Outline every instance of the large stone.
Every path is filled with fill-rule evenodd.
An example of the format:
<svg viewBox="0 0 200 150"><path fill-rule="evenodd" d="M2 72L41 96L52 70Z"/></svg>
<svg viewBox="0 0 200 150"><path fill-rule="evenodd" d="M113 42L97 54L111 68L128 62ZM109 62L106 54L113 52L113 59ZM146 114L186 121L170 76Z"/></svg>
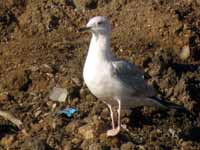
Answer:
<svg viewBox="0 0 200 150"><path fill-rule="evenodd" d="M54 87L52 92L50 94L49 98L54 101L63 102L65 102L68 95L68 93L67 89L62 88Z"/></svg>

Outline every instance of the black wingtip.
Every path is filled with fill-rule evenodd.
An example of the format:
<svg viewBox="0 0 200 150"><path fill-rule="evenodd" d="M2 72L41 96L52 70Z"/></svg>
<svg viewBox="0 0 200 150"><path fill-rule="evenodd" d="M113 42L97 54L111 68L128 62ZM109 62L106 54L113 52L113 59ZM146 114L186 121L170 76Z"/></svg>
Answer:
<svg viewBox="0 0 200 150"><path fill-rule="evenodd" d="M174 109L179 111L188 112L189 112L185 107L171 102L163 100L158 97L154 96L150 97L150 98L155 100L164 106L169 109Z"/></svg>

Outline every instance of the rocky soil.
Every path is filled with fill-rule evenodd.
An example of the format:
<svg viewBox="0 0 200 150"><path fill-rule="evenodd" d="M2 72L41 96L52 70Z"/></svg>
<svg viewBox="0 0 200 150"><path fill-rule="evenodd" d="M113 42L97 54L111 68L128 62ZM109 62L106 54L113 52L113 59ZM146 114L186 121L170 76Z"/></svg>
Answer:
<svg viewBox="0 0 200 150"><path fill-rule="evenodd" d="M71 150L75 149L92 150L194 150L200 149L200 25L200 0L98 0L0 0L0 110L9 112L22 121L24 126L17 128L13 123L0 116L0 149L5 150ZM111 138L106 137L106 130L111 127L109 112L105 105L99 101L89 92L82 79L82 70L91 35L78 33L78 29L86 24L91 16L102 15L108 16L112 24L113 29L112 40L112 50L119 57L130 61L144 69L148 76L148 82L156 88L159 96L174 103L184 106L190 112L165 111L144 107L134 109L130 111L124 111L122 119L124 128L118 136ZM65 102L55 102L48 98L54 87L67 88L68 94ZM78 110L72 117L59 116L55 113L67 107L72 107Z"/></svg>

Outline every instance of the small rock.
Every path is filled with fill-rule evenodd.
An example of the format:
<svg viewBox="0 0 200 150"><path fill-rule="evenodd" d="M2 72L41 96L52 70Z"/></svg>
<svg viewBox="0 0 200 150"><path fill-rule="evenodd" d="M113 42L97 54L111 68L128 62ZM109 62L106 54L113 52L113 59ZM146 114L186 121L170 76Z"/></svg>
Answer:
<svg viewBox="0 0 200 150"><path fill-rule="evenodd" d="M87 9L95 9L97 6L98 1L96 0L73 0L75 6L78 10L85 11Z"/></svg>
<svg viewBox="0 0 200 150"><path fill-rule="evenodd" d="M187 150L191 149L192 145L192 141L184 141L181 145L181 146L180 150Z"/></svg>
<svg viewBox="0 0 200 150"><path fill-rule="evenodd" d="M0 144L7 148L9 149L9 148L12 144L14 141L15 140L13 135L8 135L4 137L3 137L0 142L2 143Z"/></svg>
<svg viewBox="0 0 200 150"><path fill-rule="evenodd" d="M70 143L67 143L65 144L63 149L66 150L72 150L72 147Z"/></svg>
<svg viewBox="0 0 200 150"><path fill-rule="evenodd" d="M88 92L85 88L81 88L80 91L80 96L81 98L85 98L88 93Z"/></svg>
<svg viewBox="0 0 200 150"><path fill-rule="evenodd" d="M189 45L187 45L183 47L179 55L181 56L179 57L183 60L186 60L190 55L190 49Z"/></svg>
<svg viewBox="0 0 200 150"><path fill-rule="evenodd" d="M57 108L57 103L56 103L52 101L47 101L46 103L49 109L51 109L51 111L55 111L56 106Z"/></svg>
<svg viewBox="0 0 200 150"><path fill-rule="evenodd" d="M70 133L70 134L75 132L79 127L83 125L82 121L78 120L74 120L72 121L65 127L65 131L68 133Z"/></svg>
<svg viewBox="0 0 200 150"><path fill-rule="evenodd" d="M55 103L51 101L47 101L46 103L49 108L53 108L52 107L54 104Z"/></svg>
<svg viewBox="0 0 200 150"><path fill-rule="evenodd" d="M46 143L43 141L37 138L28 138L30 139L26 139L25 141L22 145L20 150L46 150Z"/></svg>
<svg viewBox="0 0 200 150"><path fill-rule="evenodd" d="M196 2L199 6L200 4L200 0L196 0Z"/></svg>
<svg viewBox="0 0 200 150"><path fill-rule="evenodd" d="M30 69L30 71L35 72L39 70L39 67L37 66L32 66L28 69Z"/></svg>
<svg viewBox="0 0 200 150"><path fill-rule="evenodd" d="M102 150L102 147L100 143L93 143L95 144L91 144L89 147L89 150Z"/></svg>
<svg viewBox="0 0 200 150"><path fill-rule="evenodd" d="M121 150L131 150L135 149L135 145L131 142L127 142L127 143L121 145Z"/></svg>
<svg viewBox="0 0 200 150"><path fill-rule="evenodd" d="M159 75L161 70L161 66L157 64L154 64L150 65L150 67L151 68L148 73L150 74L148 75L152 76L150 77L157 76Z"/></svg>
<svg viewBox="0 0 200 150"><path fill-rule="evenodd" d="M138 148L138 150L146 150L145 146L143 145L139 145Z"/></svg>
<svg viewBox="0 0 200 150"><path fill-rule="evenodd" d="M34 115L35 115L36 119L42 112L43 111L39 110L37 111L36 111Z"/></svg>
<svg viewBox="0 0 200 150"><path fill-rule="evenodd" d="M27 133L26 129L22 129L20 134L25 137L29 137L30 135L31 134Z"/></svg>
<svg viewBox="0 0 200 150"><path fill-rule="evenodd" d="M40 70L45 73L53 73L54 72L53 68L49 65L47 64L43 64L42 66L41 64Z"/></svg>
<svg viewBox="0 0 200 150"><path fill-rule="evenodd" d="M80 138L74 138L70 141L75 145L80 145L82 141Z"/></svg>
<svg viewBox="0 0 200 150"><path fill-rule="evenodd" d="M74 77L73 79L72 77L72 81L78 86L81 86L82 82L80 78L78 78Z"/></svg>
<svg viewBox="0 0 200 150"><path fill-rule="evenodd" d="M174 137L178 137L175 130L171 128L169 128L168 131L172 136L174 139Z"/></svg>
<svg viewBox="0 0 200 150"><path fill-rule="evenodd" d="M91 125L86 124L86 125L80 127L78 131L79 133L79 134L83 135L84 139L88 140L89 139L93 139L95 137L94 130Z"/></svg>
<svg viewBox="0 0 200 150"><path fill-rule="evenodd" d="M0 101L6 101L10 98L9 97L8 93L0 93Z"/></svg>
<svg viewBox="0 0 200 150"><path fill-rule="evenodd" d="M68 93L67 89L62 88L54 87L52 92L50 94L49 98L54 101L63 102L65 102L67 98L68 94Z"/></svg>

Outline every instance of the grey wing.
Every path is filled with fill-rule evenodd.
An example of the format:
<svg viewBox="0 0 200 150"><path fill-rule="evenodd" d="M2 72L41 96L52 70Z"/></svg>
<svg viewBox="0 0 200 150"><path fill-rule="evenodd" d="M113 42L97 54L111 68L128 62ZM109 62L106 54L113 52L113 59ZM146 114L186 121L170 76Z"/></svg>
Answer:
<svg viewBox="0 0 200 150"><path fill-rule="evenodd" d="M123 85L129 89L131 89L131 93L129 93L133 96L154 96L156 92L155 92L154 88L146 83L144 77L144 72L136 66L132 64L127 61L122 61L122 60L120 61L114 61L112 62L113 70L113 77L117 78Z"/></svg>

